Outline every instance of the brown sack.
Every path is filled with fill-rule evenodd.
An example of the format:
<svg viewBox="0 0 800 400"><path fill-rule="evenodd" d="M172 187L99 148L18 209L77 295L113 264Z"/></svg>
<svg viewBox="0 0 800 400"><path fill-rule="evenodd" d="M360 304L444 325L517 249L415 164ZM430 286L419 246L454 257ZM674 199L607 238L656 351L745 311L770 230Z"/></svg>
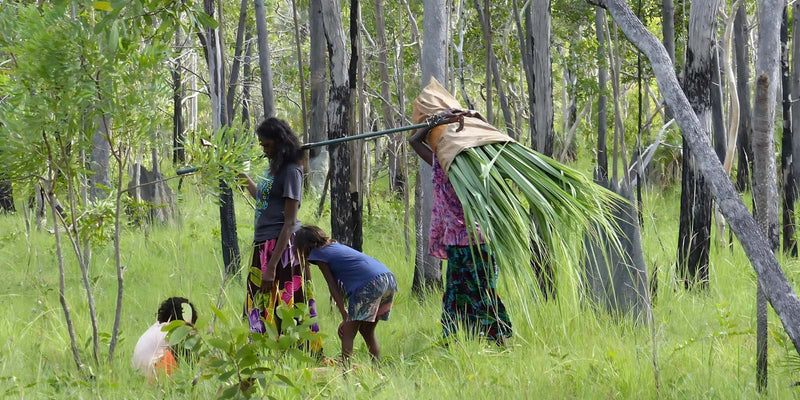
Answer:
<svg viewBox="0 0 800 400"><path fill-rule="evenodd" d="M516 142L513 138L501 132L486 122L478 118L470 117L464 117L464 130L456 132L459 123L453 123L431 131L426 141L430 145L443 169L447 172L455 157L463 150L493 143ZM415 124L423 122L433 115L450 108L457 109L463 109L459 102L432 76L429 84L414 101L412 119Z"/></svg>

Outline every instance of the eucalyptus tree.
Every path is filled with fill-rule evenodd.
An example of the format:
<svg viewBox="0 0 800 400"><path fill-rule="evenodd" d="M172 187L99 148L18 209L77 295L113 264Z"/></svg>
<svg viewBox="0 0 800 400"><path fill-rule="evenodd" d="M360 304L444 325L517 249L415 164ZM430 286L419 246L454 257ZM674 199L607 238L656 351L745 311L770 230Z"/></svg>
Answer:
<svg viewBox="0 0 800 400"><path fill-rule="evenodd" d="M687 146L684 136L680 218L677 264L679 278L683 281L686 287L690 287L697 283L705 287L708 282L708 256L710 243L711 197L704 176L696 173L697 157L692 154L691 147ZM690 12L687 52L687 61L684 72L683 87L687 97L704 128L704 132L711 132L711 87L713 63L714 35L718 10L720 4L719 0L692 2Z"/></svg>

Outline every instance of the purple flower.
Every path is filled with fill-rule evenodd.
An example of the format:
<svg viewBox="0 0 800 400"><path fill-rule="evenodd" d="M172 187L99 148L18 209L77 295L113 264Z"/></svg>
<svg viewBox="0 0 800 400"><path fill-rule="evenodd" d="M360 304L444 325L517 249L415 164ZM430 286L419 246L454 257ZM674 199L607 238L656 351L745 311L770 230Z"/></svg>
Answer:
<svg viewBox="0 0 800 400"><path fill-rule="evenodd" d="M266 332L266 328L264 322L261 318L262 316L261 312L259 308L253 308L249 314L250 332L254 333L258 333L262 334Z"/></svg>

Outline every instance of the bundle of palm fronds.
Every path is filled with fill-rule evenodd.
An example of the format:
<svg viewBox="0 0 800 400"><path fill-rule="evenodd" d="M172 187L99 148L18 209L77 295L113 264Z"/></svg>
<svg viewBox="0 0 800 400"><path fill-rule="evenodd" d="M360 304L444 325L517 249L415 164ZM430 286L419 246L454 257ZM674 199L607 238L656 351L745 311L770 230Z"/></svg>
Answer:
<svg viewBox="0 0 800 400"><path fill-rule="evenodd" d="M490 251L504 273L511 273L514 278L532 279L531 261L566 267L575 276L580 275L580 262L585 257L584 244L585 237L618 246L613 211L623 199L570 167L526 147L503 135L484 121L469 118L464 123L464 133L452 129L436 138L435 151L463 207L466 225L473 228L473 237L477 237L477 225ZM422 118L448 108L459 108L453 97L441 99L450 95L434 79L415 103L415 118Z"/></svg>

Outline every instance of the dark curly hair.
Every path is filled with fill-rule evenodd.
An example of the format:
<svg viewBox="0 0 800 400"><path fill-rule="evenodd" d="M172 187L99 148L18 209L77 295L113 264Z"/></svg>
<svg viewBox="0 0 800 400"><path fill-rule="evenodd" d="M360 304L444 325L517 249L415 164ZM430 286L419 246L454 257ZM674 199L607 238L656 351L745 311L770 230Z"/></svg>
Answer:
<svg viewBox="0 0 800 400"><path fill-rule="evenodd" d="M263 140L269 139L274 141L276 146L275 151L270 160L270 169L273 174L277 173L282 168L287 164L292 163L302 164L304 159L304 153L300 148L300 141L296 134L285 120L274 117L270 117L265 120L257 127L256 132L259 138Z"/></svg>
<svg viewBox="0 0 800 400"><path fill-rule="evenodd" d="M324 231L317 226L311 225L305 225L295 232L294 241L294 246L299 254L303 259L307 258L311 250L325 246L334 242L334 240L330 239Z"/></svg>
<svg viewBox="0 0 800 400"><path fill-rule="evenodd" d="M183 304L188 304L191 309L191 321L186 321L194 325L197 320L197 314L194 306L188 299L181 297L172 297L165 300L160 306L157 313L157 319L159 323L164 323L176 320L184 320L183 315L183 310L182 308Z"/></svg>

